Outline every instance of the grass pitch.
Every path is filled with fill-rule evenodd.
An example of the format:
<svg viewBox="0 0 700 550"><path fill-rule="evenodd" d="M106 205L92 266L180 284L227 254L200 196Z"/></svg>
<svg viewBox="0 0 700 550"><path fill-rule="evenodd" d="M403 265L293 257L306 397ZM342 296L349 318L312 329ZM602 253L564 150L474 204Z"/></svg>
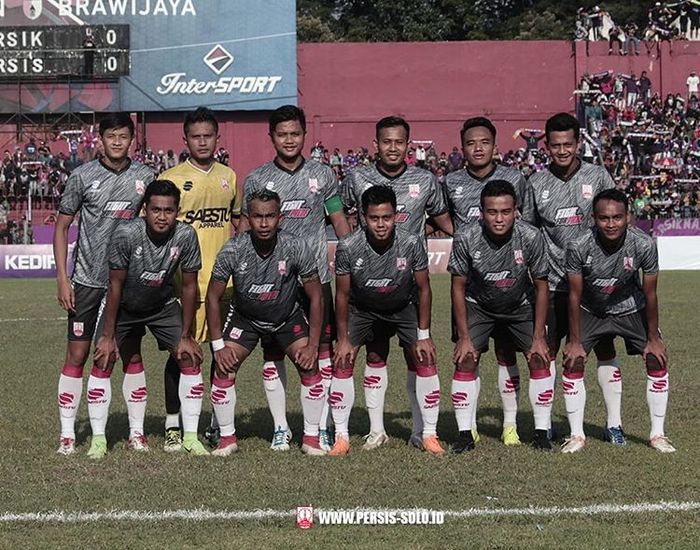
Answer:
<svg viewBox="0 0 700 550"><path fill-rule="evenodd" d="M157 351L152 336L145 337L144 353L150 401L145 426L152 450L146 455L127 452L128 421L121 393L121 373L114 372L111 414L107 432L111 452L98 464L87 460L89 426L84 395L77 423L78 456L56 456L58 421L56 385L65 350L65 322L56 303L53 280L0 280L0 348L2 352L0 424L3 446L0 456L0 548L155 548L234 547L238 548L343 547L413 548L514 547L697 547L698 509L669 513L640 509L635 512L590 515L566 512L574 507L700 501L700 477L695 460L700 450L696 420L700 379L694 351L697 338L700 274L676 272L660 276L661 325L671 358L671 394L666 430L679 452L664 456L646 447L649 425L645 396L645 374L641 359L624 356L624 346L618 342L624 382L623 415L629 446L620 450L600 441L606 417L592 359L588 360L586 426L589 444L583 452L573 455L535 453L528 446L533 428L523 359L519 359L523 384L520 398L519 431L524 445L508 449L499 442L501 415L493 353L484 356L478 422L483 441L468 455L434 458L404 445L410 433L410 414L405 391L405 370L397 344L392 347L385 423L392 441L374 452L361 452L361 436L369 431L361 385L361 360L356 371L356 406L350 423L352 454L342 459L303 457L297 448L302 429L298 376L289 368L288 411L296 443L290 453L273 453L268 449L272 426L264 397L258 349L244 365L238 377L237 431L242 452L227 459L167 454L161 451L164 412L162 370L166 355ZM284 512L309 503L317 508L422 508L452 511L475 509L501 510L500 515L472 517L448 516L441 526L317 526L306 532L296 528L294 518L138 521L108 519L70 523L10 520L9 514L52 512L164 511L169 510L251 511L265 509ZM449 277L433 276L433 332L438 350L442 392L439 437L449 445L457 433L449 397L452 346L449 340ZM561 390L557 387L553 420L559 435L568 433ZM552 507L551 515L511 515L508 510L532 507ZM206 401L201 427L209 420L210 407Z"/></svg>

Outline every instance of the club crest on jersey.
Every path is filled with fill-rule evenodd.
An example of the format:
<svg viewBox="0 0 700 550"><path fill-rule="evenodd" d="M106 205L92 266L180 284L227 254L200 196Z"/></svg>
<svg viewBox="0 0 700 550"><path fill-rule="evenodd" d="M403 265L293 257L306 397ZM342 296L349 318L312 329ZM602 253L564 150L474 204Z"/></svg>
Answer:
<svg viewBox="0 0 700 550"><path fill-rule="evenodd" d="M278 262L278 270L281 276L282 275L286 275L287 273L287 267L286 260L281 260L279 261Z"/></svg>
<svg viewBox="0 0 700 550"><path fill-rule="evenodd" d="M233 327L229 334L230 337L234 340L238 340L242 334L243 330L239 328L235 327Z"/></svg>
<svg viewBox="0 0 700 550"><path fill-rule="evenodd" d="M634 258L632 257L624 257L623 261L624 269L629 271L633 271L634 269Z"/></svg>
<svg viewBox="0 0 700 550"><path fill-rule="evenodd" d="M308 187L310 192L313 193L317 193L319 189L318 179L316 178L309 178L308 183Z"/></svg>
<svg viewBox="0 0 700 550"><path fill-rule="evenodd" d="M582 195L584 199L591 199L593 196L593 192L592 185L590 184L582 184Z"/></svg>
<svg viewBox="0 0 700 550"><path fill-rule="evenodd" d="M401 271L405 270L407 265L407 261L405 257L398 257L396 261L397 269Z"/></svg>
<svg viewBox="0 0 700 550"><path fill-rule="evenodd" d="M409 195L411 198L415 198L419 196L420 194L420 185L418 184L409 184Z"/></svg>
<svg viewBox="0 0 700 550"><path fill-rule="evenodd" d="M223 178L220 178L221 188L227 191L231 188L227 179L222 177Z"/></svg>
<svg viewBox="0 0 700 550"><path fill-rule="evenodd" d="M577 226L581 224L583 220L583 216L580 212L578 206L571 207L559 208L555 214L555 224L558 226Z"/></svg>
<svg viewBox="0 0 700 550"><path fill-rule="evenodd" d="M138 195L144 195L145 191L145 185L143 181L141 180L135 180L135 190Z"/></svg>
<svg viewBox="0 0 700 550"><path fill-rule="evenodd" d="M523 265L524 263L524 258L523 253L521 249L516 249L518 250L514 250L514 257L515 263L519 265Z"/></svg>
<svg viewBox="0 0 700 550"><path fill-rule="evenodd" d="M78 337L82 336L84 333L84 323L82 322L73 322L73 334Z"/></svg>
<svg viewBox="0 0 700 550"><path fill-rule="evenodd" d="M179 257L180 253L180 251L179 247L175 246L170 248L170 258L174 260L175 260Z"/></svg>

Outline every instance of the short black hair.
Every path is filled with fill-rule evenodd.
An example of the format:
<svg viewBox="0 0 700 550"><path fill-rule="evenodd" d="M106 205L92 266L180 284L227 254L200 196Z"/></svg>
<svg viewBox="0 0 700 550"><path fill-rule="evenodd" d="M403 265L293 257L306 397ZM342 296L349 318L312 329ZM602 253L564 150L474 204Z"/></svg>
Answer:
<svg viewBox="0 0 700 550"><path fill-rule="evenodd" d="M497 180L492 180L487 183L482 190L480 197L480 204L482 211L484 207L485 198L490 197L497 197L509 195L513 198L514 207L517 205L517 196L513 185L510 181L495 179Z"/></svg>
<svg viewBox="0 0 700 550"><path fill-rule="evenodd" d="M277 203L278 211L281 204L281 200L279 195L274 191L265 188L261 188L263 189L254 190L246 199L249 206L252 201L257 200L263 202L273 201Z"/></svg>
<svg viewBox="0 0 700 550"><path fill-rule="evenodd" d="M122 128L127 128L129 131L131 136L133 137L135 128L132 120L128 113L122 112L110 113L100 120L99 127L99 135L103 136L107 130Z"/></svg>
<svg viewBox="0 0 700 550"><path fill-rule="evenodd" d="M395 212L397 208L397 201L395 192L390 187L383 185L375 185L363 191L361 198L361 206L363 214L367 213L369 206L373 205L390 204Z"/></svg>
<svg viewBox="0 0 700 550"><path fill-rule="evenodd" d="M549 142L549 134L552 132L565 132L570 130L574 130L574 138L578 141L580 134L580 125L577 119L569 113L561 112L552 116L546 121L545 130L545 139Z"/></svg>
<svg viewBox="0 0 700 550"><path fill-rule="evenodd" d="M149 204L151 197L156 196L172 196L175 200L176 206L179 206L180 202L181 194L179 189L172 181L164 179L156 179L150 183L146 189L144 196L144 203L145 205Z"/></svg>
<svg viewBox="0 0 700 550"><path fill-rule="evenodd" d="M628 213L629 209L629 201L626 195L621 191L612 187L611 189L606 189L602 191L595 195L592 205L594 214L595 213L598 202L602 200L608 200L618 202L623 204L624 206L625 213Z"/></svg>
<svg viewBox="0 0 700 550"><path fill-rule="evenodd" d="M184 134L187 135L191 124L203 122L212 124L217 135L219 127L218 122L212 110L204 106L200 106L196 110L186 113L184 120L183 127Z"/></svg>
<svg viewBox="0 0 700 550"><path fill-rule="evenodd" d="M270 114L269 121L269 134L272 135L275 131L278 124L290 121L298 121L304 133L306 133L306 118L304 110L294 105L285 105L276 109Z"/></svg>
<svg viewBox="0 0 700 550"><path fill-rule="evenodd" d="M401 117L397 116L388 116L383 118L376 123L376 137L378 138L381 130L385 128L397 127L399 126L405 128L407 140L410 136L410 126L406 120Z"/></svg>
<svg viewBox="0 0 700 550"><path fill-rule="evenodd" d="M484 127L489 130L495 142L497 133L496 129L492 122L488 118L484 117L473 117L465 121L460 132L460 141L462 144L464 140L464 136L469 129L477 127Z"/></svg>

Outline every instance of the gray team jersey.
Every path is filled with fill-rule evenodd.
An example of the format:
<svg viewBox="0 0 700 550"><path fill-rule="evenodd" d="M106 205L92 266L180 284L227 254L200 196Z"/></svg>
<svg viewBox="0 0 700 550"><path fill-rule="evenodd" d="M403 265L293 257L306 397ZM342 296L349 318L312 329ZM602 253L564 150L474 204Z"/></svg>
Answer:
<svg viewBox="0 0 700 550"><path fill-rule="evenodd" d="M526 181L523 175L517 170L496 164L490 174L482 178L478 178L470 173L466 168L449 173L443 186L446 198L452 216L455 232L462 227L481 219L480 202L481 193L485 185L491 180L505 180L513 184L517 198L517 207L521 211L526 188Z"/></svg>
<svg viewBox="0 0 700 550"><path fill-rule="evenodd" d="M586 162L581 162L579 169L566 181L559 178L548 169L535 173L529 178L523 208L523 219L542 229L545 238L550 266L549 283L551 291L565 292L569 289L565 268L565 257L567 244L576 239L593 225L592 212L592 199L600 191L614 187L614 182L606 169Z"/></svg>
<svg viewBox="0 0 700 550"><path fill-rule="evenodd" d="M409 165L404 172L393 178L387 177L378 170L375 164L368 167L355 170L349 173L344 182L345 195L344 202L348 209L357 208L360 222L365 227L365 221L361 211L361 197L365 190L376 185L384 185L392 188L396 194L397 204L396 224L413 234L424 235L426 214L434 217L448 212L447 205L440 185L435 175L426 170Z"/></svg>
<svg viewBox="0 0 700 550"><path fill-rule="evenodd" d="M132 162L119 173L107 168L99 159L77 167L70 175L59 206L59 213L74 216L80 213L78 240L74 250L74 267L72 278L75 283L94 288L106 288L108 283L107 248L115 230L120 224L135 217L139 213L146 186L154 179L153 170L141 164Z"/></svg>
<svg viewBox="0 0 700 550"><path fill-rule="evenodd" d="M273 330L285 323L299 307L298 278L306 279L318 276L316 257L304 240L291 233L280 230L277 236L277 242L271 254L264 258L259 255L254 246L249 231L228 241L221 250L218 255L212 271L212 278L225 284L233 277L234 296L231 307L238 314L249 320L254 326L267 331Z"/></svg>
<svg viewBox="0 0 700 550"><path fill-rule="evenodd" d="M248 198L253 191L265 188L277 193L282 201L281 210L283 215L282 228L305 239L315 258L318 272L322 283L330 283L331 275L327 260L326 212L325 202L338 195L337 177L329 167L313 160L305 160L296 170L291 172L281 167L273 161L266 163L249 174L244 183L244 198L242 206L242 213L248 215Z"/></svg>
<svg viewBox="0 0 700 550"><path fill-rule="evenodd" d="M516 220L510 240L499 246L487 237L482 223L470 224L455 234L453 246L448 265L448 271L453 274L468 277L467 299L494 313L507 313L523 305L534 303L534 289L533 280L547 277L549 269L545 251L544 239L538 229L520 220Z"/></svg>
<svg viewBox="0 0 700 550"><path fill-rule="evenodd" d="M600 317L611 315L625 315L641 310L646 306L639 273L640 268L644 274L655 274L659 271L657 247L652 238L635 227L628 227L622 246L615 252L610 253L603 249L598 240L596 227L592 229L567 246L566 267L567 273L583 274L582 308Z"/></svg>
<svg viewBox="0 0 700 550"><path fill-rule="evenodd" d="M417 290L414 277L414 271L428 270L428 259L424 238L411 234L400 228L396 229L392 245L381 254L377 253L368 242L366 232L359 228L352 233L341 238L336 251L335 264L336 275L351 275L351 287L350 302L360 309L384 313L396 312L404 308L416 298Z"/></svg>
<svg viewBox="0 0 700 550"><path fill-rule="evenodd" d="M174 229L166 240L160 243L154 243L148 235L145 218L138 218L118 227L109 246L109 269L127 270L120 306L130 312L148 312L160 309L170 302L176 299L173 284L173 276L178 267L184 272L198 272L201 268L201 255L196 233L190 225L177 221Z"/></svg>

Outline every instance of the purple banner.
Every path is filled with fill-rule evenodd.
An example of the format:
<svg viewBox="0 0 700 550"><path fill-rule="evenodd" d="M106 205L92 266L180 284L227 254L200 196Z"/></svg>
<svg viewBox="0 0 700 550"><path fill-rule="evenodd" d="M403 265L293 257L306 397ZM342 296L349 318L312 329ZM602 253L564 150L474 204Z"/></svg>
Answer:
<svg viewBox="0 0 700 550"><path fill-rule="evenodd" d="M655 237L664 236L700 236L700 218L671 218L673 219L659 220L655 220L653 227L653 234Z"/></svg>
<svg viewBox="0 0 700 550"><path fill-rule="evenodd" d="M33 239L35 244L51 244L53 241L53 236L55 228L55 225L38 225L33 227ZM73 243L77 240L78 230L78 224L72 224L68 230L68 242Z"/></svg>
<svg viewBox="0 0 700 550"><path fill-rule="evenodd" d="M18 278L33 278L46 277L51 278L55 277L55 263L53 253L52 246L47 244L39 245L0 245L0 278L5 278L9 277ZM72 246L69 249L69 274L72 269L71 253Z"/></svg>

